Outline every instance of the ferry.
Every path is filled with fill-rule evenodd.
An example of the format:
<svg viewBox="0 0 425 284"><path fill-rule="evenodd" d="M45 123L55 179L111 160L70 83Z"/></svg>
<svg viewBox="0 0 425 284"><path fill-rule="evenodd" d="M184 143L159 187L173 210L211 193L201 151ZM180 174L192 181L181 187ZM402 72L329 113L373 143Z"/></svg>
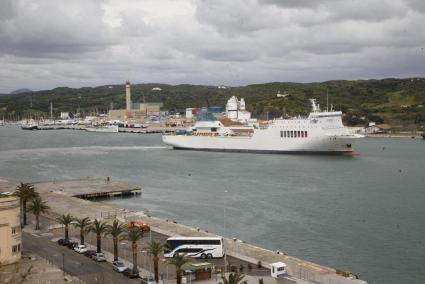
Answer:
<svg viewBox="0 0 425 284"><path fill-rule="evenodd" d="M210 121L197 121L193 127L183 130L177 131L173 134L164 134L162 138L163 142L175 149L210 151L231 152L269 153L284 154L327 154L356 155L353 149L353 145L356 139L364 136L352 133L342 124L342 111L321 111L319 106L314 99L310 99L313 108L308 117L279 118L264 124L259 123L251 125L225 126L220 120Z"/></svg>

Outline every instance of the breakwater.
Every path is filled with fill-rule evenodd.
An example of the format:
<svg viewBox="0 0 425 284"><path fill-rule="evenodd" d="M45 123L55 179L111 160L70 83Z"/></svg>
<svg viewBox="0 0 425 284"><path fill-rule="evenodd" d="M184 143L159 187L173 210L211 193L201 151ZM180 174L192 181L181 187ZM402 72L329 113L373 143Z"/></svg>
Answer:
<svg viewBox="0 0 425 284"><path fill-rule="evenodd" d="M175 132L176 128L175 127L157 126L149 126L145 128L123 127L119 127L118 131L124 133L132 133L145 134L166 133L170 133ZM38 125L36 130L85 130L88 126L80 125Z"/></svg>

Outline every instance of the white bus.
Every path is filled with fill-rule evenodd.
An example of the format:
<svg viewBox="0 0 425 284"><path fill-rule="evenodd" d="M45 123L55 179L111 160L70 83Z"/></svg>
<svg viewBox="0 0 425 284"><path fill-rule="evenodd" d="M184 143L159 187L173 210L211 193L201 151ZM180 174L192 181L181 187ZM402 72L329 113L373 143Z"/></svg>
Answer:
<svg viewBox="0 0 425 284"><path fill-rule="evenodd" d="M184 254L188 257L199 258L207 259L205 258L220 258L224 256L223 239L220 237L169 237L166 242L166 247L164 257L168 258L173 257L177 254Z"/></svg>

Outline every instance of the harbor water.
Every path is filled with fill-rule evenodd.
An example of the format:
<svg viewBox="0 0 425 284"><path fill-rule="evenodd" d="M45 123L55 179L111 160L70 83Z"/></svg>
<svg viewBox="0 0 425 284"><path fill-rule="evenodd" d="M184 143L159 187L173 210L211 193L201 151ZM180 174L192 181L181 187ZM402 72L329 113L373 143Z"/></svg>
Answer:
<svg viewBox="0 0 425 284"><path fill-rule="evenodd" d="M53 131L24 131L16 127L0 127L0 178L29 182L92 176L102 176L125 181L143 187L142 197L108 200L104 202L133 210L145 210L154 215L238 239L324 265L352 272L372 284L425 283L425 228L424 224L425 208L425 141L411 138L370 138L359 140L355 148L360 155L356 157L273 155L179 151L169 149L162 144L160 135L90 133L82 131L63 130Z"/></svg>

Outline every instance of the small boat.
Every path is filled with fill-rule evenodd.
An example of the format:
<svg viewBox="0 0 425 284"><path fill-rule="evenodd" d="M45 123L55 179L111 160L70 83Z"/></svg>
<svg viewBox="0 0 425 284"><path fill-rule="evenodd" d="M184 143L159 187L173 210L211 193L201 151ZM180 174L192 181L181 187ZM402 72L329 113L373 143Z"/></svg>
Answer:
<svg viewBox="0 0 425 284"><path fill-rule="evenodd" d="M32 121L29 122L21 125L21 129L26 130L38 130L38 126L36 122Z"/></svg>
<svg viewBox="0 0 425 284"><path fill-rule="evenodd" d="M104 126L94 126L85 128L86 131L91 132L109 133L118 133L118 125L108 125Z"/></svg>

